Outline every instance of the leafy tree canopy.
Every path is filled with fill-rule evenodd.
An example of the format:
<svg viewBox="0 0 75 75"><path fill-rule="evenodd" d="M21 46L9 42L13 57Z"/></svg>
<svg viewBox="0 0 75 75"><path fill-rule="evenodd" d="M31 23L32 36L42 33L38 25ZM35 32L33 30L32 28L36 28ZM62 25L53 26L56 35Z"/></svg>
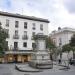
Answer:
<svg viewBox="0 0 75 75"><path fill-rule="evenodd" d="M75 34L71 37L70 44L73 48L74 46L75 48Z"/></svg>
<svg viewBox="0 0 75 75"><path fill-rule="evenodd" d="M63 45L62 50L64 52L69 52L73 49L72 48L69 44L65 44L67 45Z"/></svg>
<svg viewBox="0 0 75 75"><path fill-rule="evenodd" d="M56 47L53 41L50 37L47 37L46 40L46 47L50 49L52 49Z"/></svg>
<svg viewBox="0 0 75 75"><path fill-rule="evenodd" d="M75 34L71 37L70 44L70 45L72 48L73 54L75 50Z"/></svg>
<svg viewBox="0 0 75 75"><path fill-rule="evenodd" d="M1 24L0 26L0 55L3 54L3 50L6 50L8 48L7 44L6 39L8 36L8 35L5 31L5 29L2 29Z"/></svg>

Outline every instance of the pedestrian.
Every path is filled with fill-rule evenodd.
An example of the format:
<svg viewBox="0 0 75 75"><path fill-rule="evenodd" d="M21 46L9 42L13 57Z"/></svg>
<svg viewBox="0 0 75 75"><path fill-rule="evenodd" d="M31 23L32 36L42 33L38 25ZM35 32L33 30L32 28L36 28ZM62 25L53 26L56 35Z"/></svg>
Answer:
<svg viewBox="0 0 75 75"><path fill-rule="evenodd" d="M72 56L69 60L70 65L74 64L72 62Z"/></svg>
<svg viewBox="0 0 75 75"><path fill-rule="evenodd" d="M61 64L61 59L57 60L59 61L59 64Z"/></svg>

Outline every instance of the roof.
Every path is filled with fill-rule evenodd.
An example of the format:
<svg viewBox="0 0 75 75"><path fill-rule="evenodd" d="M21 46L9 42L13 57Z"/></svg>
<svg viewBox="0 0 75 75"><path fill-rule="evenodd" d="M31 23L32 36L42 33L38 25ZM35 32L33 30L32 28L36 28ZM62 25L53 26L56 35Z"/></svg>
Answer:
<svg viewBox="0 0 75 75"><path fill-rule="evenodd" d="M50 21L48 19L38 18L33 16L29 16L18 14L11 13L5 12L0 11L0 15L6 16L19 18L31 20L43 22L49 23Z"/></svg>
<svg viewBox="0 0 75 75"><path fill-rule="evenodd" d="M53 35L58 34L65 31L68 32L66 31L71 32L75 32L75 29L67 27L65 27L57 31L53 31L50 35L50 36Z"/></svg>

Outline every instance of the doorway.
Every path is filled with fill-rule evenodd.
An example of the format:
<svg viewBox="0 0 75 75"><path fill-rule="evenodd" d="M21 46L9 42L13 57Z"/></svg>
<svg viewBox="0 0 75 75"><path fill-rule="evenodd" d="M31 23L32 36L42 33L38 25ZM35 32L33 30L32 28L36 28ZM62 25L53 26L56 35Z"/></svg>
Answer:
<svg viewBox="0 0 75 75"><path fill-rule="evenodd" d="M23 58L24 62L28 62L28 55L23 55Z"/></svg>
<svg viewBox="0 0 75 75"><path fill-rule="evenodd" d="M14 63L17 63L17 55L14 55Z"/></svg>

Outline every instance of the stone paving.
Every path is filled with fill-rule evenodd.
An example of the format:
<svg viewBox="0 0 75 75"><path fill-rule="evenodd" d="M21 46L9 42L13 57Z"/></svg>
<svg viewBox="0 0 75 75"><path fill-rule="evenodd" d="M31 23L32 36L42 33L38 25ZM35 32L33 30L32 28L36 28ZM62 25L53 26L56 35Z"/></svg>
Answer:
<svg viewBox="0 0 75 75"><path fill-rule="evenodd" d="M0 64L0 75L50 75L51 74L51 75L53 74L56 75L56 72L57 74L60 73L61 74L62 73L63 74L63 72L68 73L70 74L72 71L75 72L75 66L70 66L71 69L67 71L64 70L58 70L64 67L56 65L53 66L53 69L44 69L42 72L20 72L21 71L15 70L15 64ZM28 70L31 69L29 66L27 66L27 64L19 64L23 66L24 65L25 69ZM71 72L69 73L69 72Z"/></svg>

